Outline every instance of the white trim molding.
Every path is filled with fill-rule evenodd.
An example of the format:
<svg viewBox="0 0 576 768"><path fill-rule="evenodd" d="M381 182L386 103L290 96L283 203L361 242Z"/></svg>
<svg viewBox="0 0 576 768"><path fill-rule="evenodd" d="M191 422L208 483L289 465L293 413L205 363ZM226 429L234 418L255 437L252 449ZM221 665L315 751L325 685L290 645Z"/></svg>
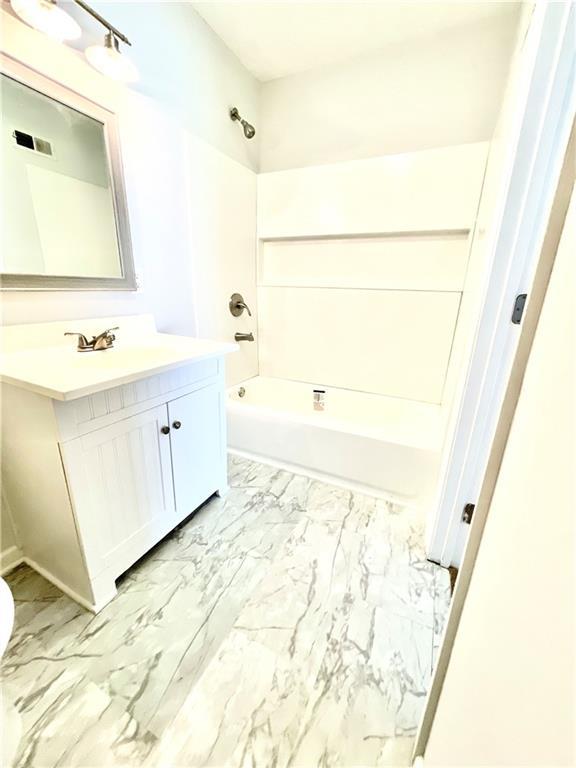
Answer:
<svg viewBox="0 0 576 768"><path fill-rule="evenodd" d="M13 545L0 552L0 576L3 576L13 570L17 566L23 562L24 558L22 550L16 545Z"/></svg>

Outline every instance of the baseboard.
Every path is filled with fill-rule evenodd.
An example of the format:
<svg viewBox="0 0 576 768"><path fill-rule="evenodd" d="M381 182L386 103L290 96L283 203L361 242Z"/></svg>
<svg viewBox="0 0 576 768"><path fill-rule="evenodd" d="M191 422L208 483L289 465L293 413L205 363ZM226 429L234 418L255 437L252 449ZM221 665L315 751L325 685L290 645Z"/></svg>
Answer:
<svg viewBox="0 0 576 768"><path fill-rule="evenodd" d="M22 550L17 545L13 545L0 553L0 576L3 576L12 570L18 565L24 562L24 556Z"/></svg>
<svg viewBox="0 0 576 768"><path fill-rule="evenodd" d="M44 568L28 557L23 557L22 561L59 589L63 593L86 609L93 613L97 613L103 606L98 606L91 603L66 585ZM107 601L102 604L105 605Z"/></svg>
<svg viewBox="0 0 576 768"><path fill-rule="evenodd" d="M307 468L303 466L289 463L229 447L228 453L239 457L285 470L294 474L300 475L364 495L382 499L402 506L410 510L416 510L421 509L420 505L411 499L388 492L382 491L371 486L365 485Z"/></svg>

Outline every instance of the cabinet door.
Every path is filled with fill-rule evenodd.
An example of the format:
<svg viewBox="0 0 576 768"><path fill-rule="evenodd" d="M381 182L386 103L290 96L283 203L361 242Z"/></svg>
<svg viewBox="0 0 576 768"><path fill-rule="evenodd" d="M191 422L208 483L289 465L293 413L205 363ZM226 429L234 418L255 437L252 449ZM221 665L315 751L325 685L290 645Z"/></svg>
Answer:
<svg viewBox="0 0 576 768"><path fill-rule="evenodd" d="M169 435L160 431L168 425L167 406L163 405L120 421L63 444L61 448L71 494L88 565L92 575L111 567L118 576L169 531L175 525L175 518Z"/></svg>
<svg viewBox="0 0 576 768"><path fill-rule="evenodd" d="M179 519L183 519L220 488L223 475L223 464L225 457L223 453L220 412L220 390L216 384L198 390L168 403L171 431L172 460L177 514Z"/></svg>

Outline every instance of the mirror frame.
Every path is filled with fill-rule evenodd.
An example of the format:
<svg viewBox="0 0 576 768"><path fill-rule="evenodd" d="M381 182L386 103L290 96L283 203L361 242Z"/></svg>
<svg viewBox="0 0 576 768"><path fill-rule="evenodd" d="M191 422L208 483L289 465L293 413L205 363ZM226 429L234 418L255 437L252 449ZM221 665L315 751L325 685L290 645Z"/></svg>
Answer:
<svg viewBox="0 0 576 768"><path fill-rule="evenodd" d="M122 273L120 277L93 277L27 274L0 273L0 290L96 290L133 291L137 289L135 275L126 196L121 156L117 115L111 111L4 54L0 54L0 72L41 94L96 120L103 125L104 136L115 219L118 248Z"/></svg>

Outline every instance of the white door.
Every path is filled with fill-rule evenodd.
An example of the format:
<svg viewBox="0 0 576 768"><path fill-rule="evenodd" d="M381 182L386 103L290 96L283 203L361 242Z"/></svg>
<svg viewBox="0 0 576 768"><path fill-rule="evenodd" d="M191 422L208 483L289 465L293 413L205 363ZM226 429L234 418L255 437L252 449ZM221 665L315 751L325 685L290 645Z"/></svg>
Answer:
<svg viewBox="0 0 576 768"><path fill-rule="evenodd" d="M118 576L168 532L175 525L174 498L172 478L167 406L163 405L120 421L60 445L70 490L88 565L92 576L112 566Z"/></svg>
<svg viewBox="0 0 576 768"><path fill-rule="evenodd" d="M171 435L172 459L177 517L182 520L219 489L222 473L220 394L218 386L211 385L169 402L168 407Z"/></svg>

